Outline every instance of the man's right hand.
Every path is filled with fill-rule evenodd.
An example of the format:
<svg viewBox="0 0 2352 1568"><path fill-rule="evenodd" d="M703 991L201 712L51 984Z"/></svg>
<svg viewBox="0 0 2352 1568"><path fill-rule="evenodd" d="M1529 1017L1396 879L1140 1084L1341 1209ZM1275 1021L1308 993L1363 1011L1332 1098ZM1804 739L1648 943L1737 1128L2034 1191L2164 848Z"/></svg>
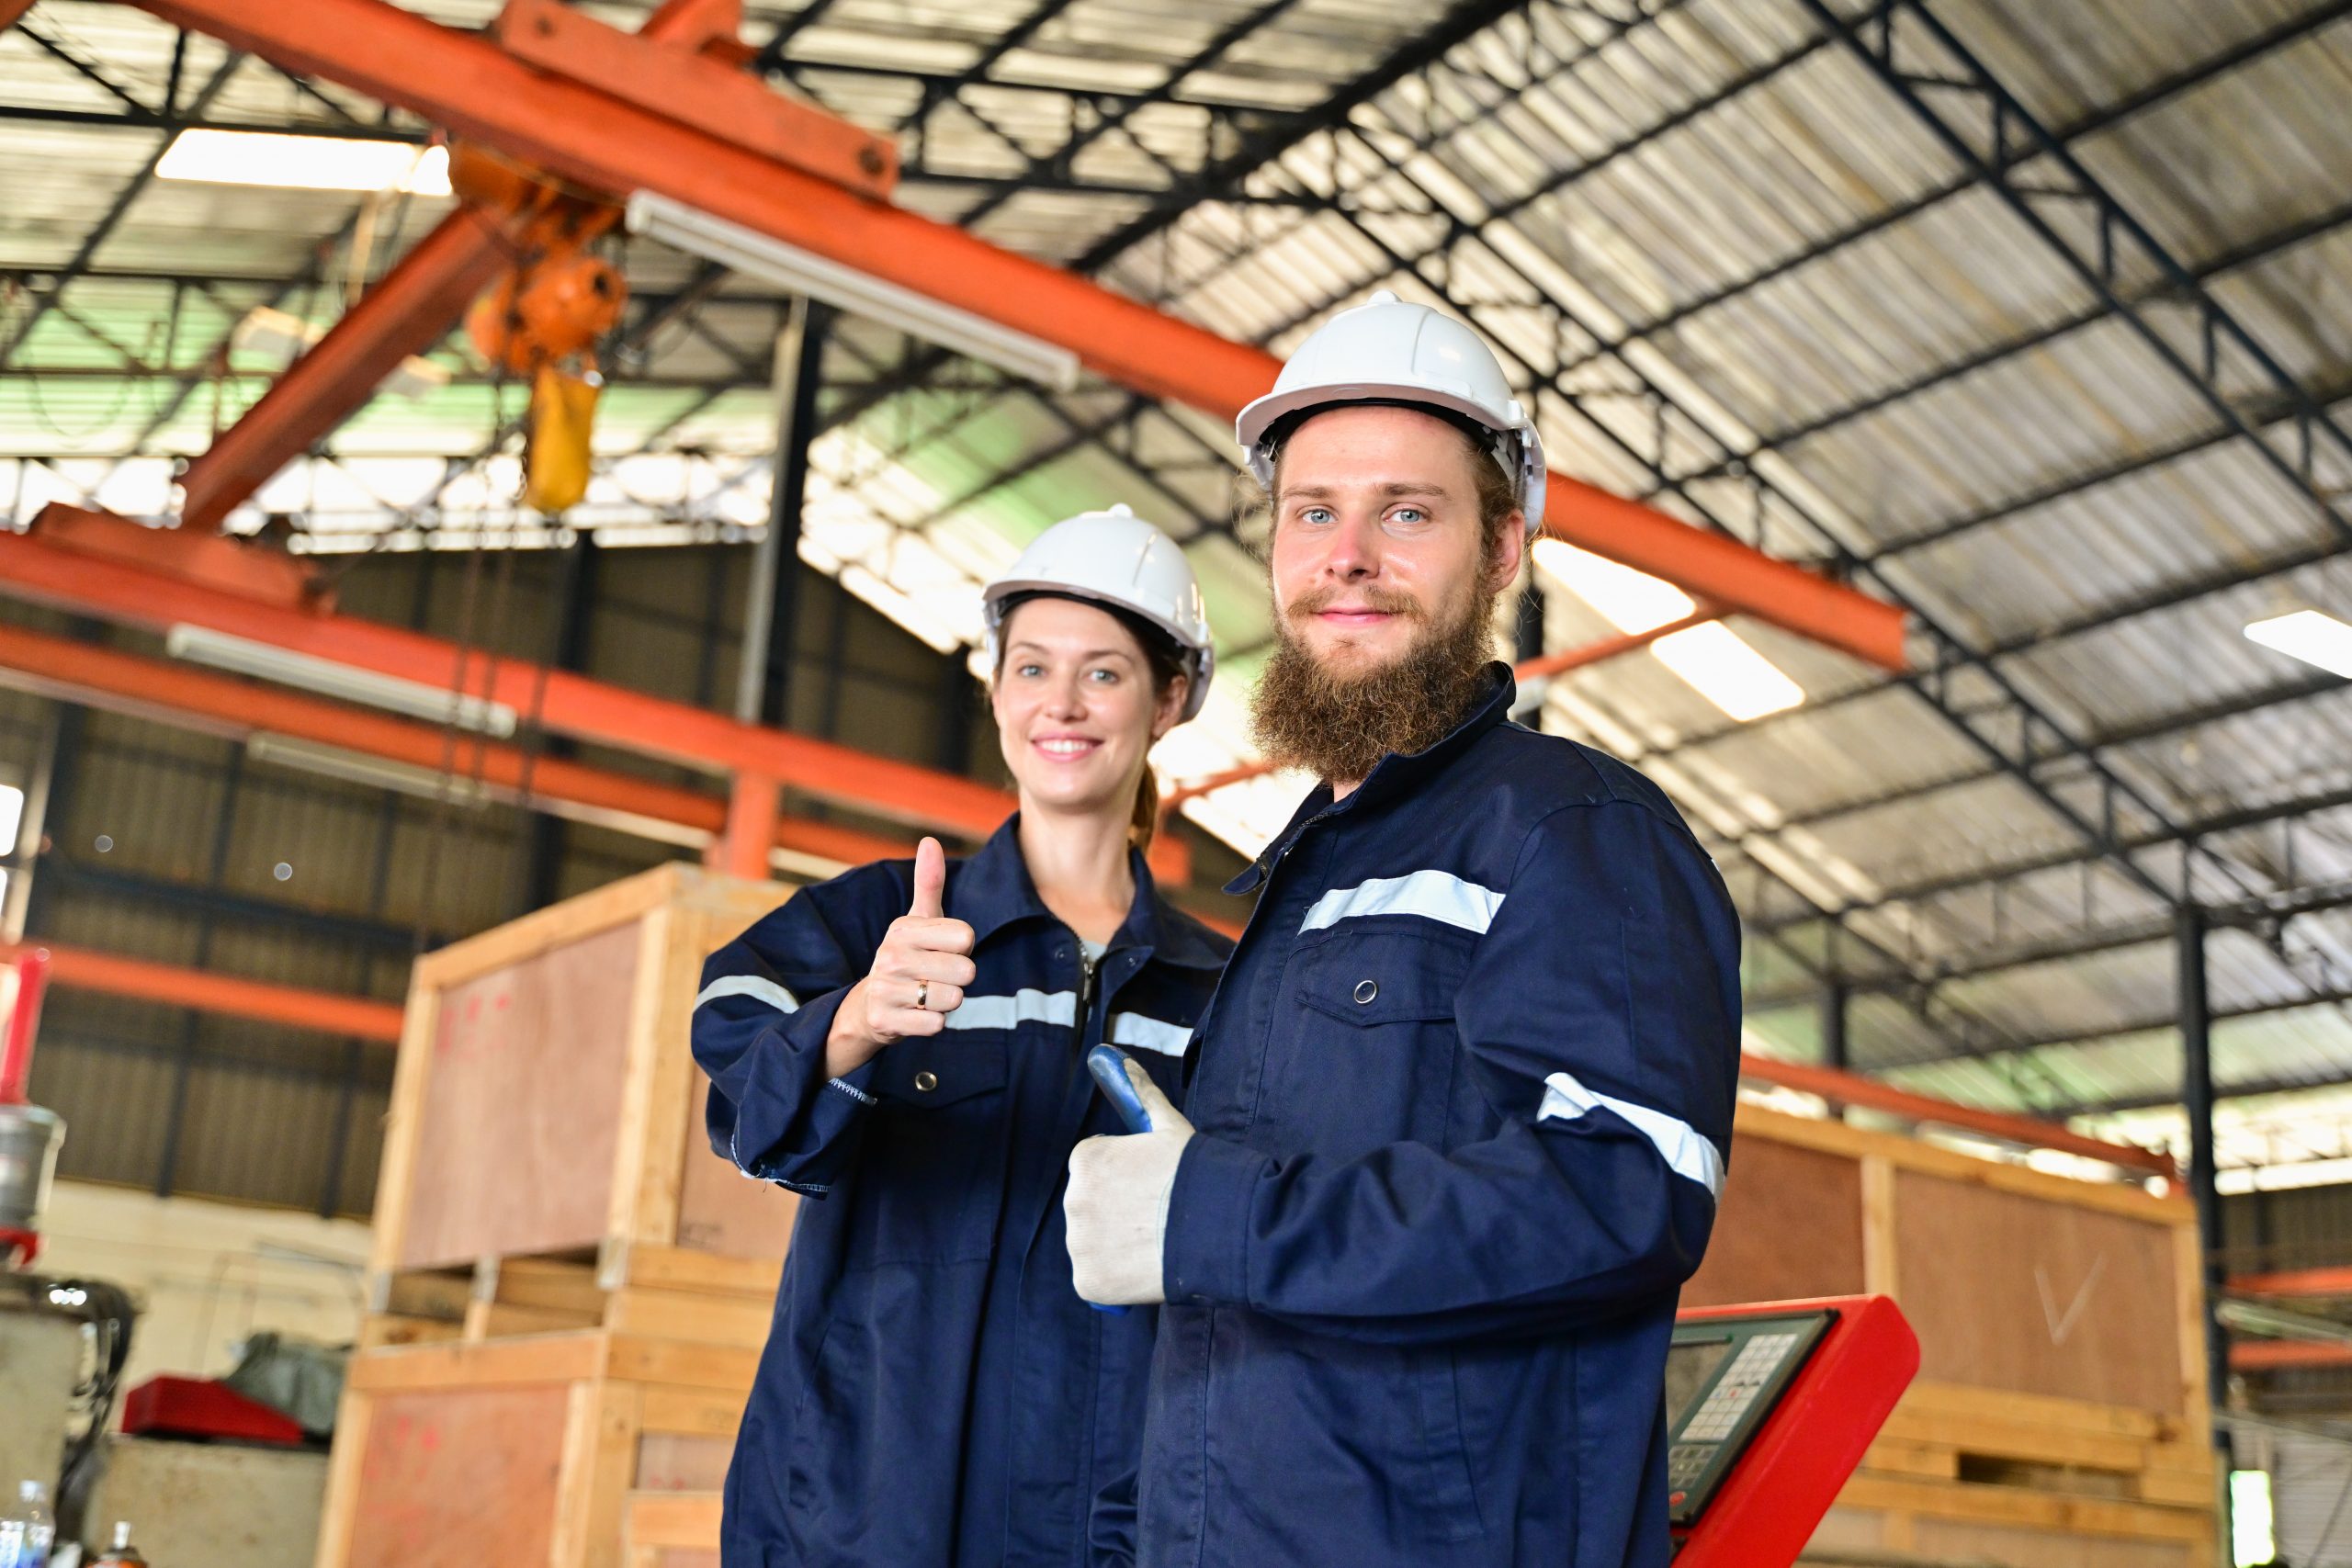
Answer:
<svg viewBox="0 0 2352 1568"><path fill-rule="evenodd" d="M959 1005L977 971L970 955L976 936L968 923L944 916L944 853L937 839L922 839L914 860L912 897L909 912L892 922L867 974L842 1001L828 1040L828 1071L838 1078L899 1039L936 1034L944 1028L944 1015Z"/></svg>

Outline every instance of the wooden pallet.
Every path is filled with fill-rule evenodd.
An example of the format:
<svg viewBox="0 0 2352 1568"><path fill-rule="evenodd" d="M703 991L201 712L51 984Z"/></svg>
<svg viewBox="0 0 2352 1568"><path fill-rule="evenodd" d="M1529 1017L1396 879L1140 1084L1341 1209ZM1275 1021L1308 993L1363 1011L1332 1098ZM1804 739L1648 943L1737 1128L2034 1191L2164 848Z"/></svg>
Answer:
<svg viewBox="0 0 2352 1568"><path fill-rule="evenodd" d="M523 1335L595 1327L624 1333L757 1348L764 1342L781 1275L781 1260L734 1258L658 1246L616 1247L601 1258L575 1254L482 1259L469 1268L397 1270L371 1277L369 1311L361 1333L362 1347L449 1341L478 1342Z"/></svg>
<svg viewBox="0 0 2352 1568"><path fill-rule="evenodd" d="M1913 1385L1870 1450L1815 1544L1896 1549L2023 1568L2203 1565L2216 1539L2218 1470L2206 1436L2177 1420L2126 1407L1930 1382Z"/></svg>
<svg viewBox="0 0 2352 1568"><path fill-rule="evenodd" d="M476 1568L482 1562L548 1564L549 1568L649 1568L623 1540L634 1499L716 1498L756 1365L757 1349L598 1328L490 1339L384 1347L353 1356L331 1469L317 1568Z"/></svg>

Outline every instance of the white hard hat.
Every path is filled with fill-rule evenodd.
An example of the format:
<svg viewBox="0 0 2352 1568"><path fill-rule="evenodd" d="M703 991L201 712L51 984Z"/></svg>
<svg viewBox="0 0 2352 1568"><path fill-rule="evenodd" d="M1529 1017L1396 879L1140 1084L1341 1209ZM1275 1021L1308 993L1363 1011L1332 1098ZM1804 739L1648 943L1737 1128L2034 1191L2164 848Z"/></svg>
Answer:
<svg viewBox="0 0 2352 1568"><path fill-rule="evenodd" d="M1006 572L984 589L985 657L992 669L1000 659L998 637L1009 602L1024 595L1043 593L1096 603L1134 614L1166 634L1176 645L1190 680L1183 721L1196 716L1205 701L1216 660L1204 605L1195 577L1181 548L1170 536L1121 503L1103 511L1084 513L1055 524L1034 540Z"/></svg>
<svg viewBox="0 0 2352 1568"><path fill-rule="evenodd" d="M1247 405L1237 419L1236 433L1248 466L1262 485L1273 483L1273 453L1266 436L1287 415L1348 401L1392 401L1427 405L1463 416L1488 433L1490 449L1512 483L1530 534L1539 530L1545 497L1545 468L1541 441L1529 413L1514 395L1494 354L1474 328L1426 305L1402 301L1384 288L1362 305L1339 312L1310 334L1282 367L1272 390Z"/></svg>

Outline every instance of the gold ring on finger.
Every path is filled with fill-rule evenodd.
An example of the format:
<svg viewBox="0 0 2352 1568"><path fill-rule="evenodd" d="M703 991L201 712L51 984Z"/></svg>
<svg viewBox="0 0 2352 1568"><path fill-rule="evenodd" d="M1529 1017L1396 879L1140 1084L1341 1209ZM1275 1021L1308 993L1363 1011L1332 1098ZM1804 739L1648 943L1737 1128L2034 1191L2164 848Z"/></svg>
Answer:
<svg viewBox="0 0 2352 1568"><path fill-rule="evenodd" d="M920 1010L927 1010L928 983L927 979L919 981L915 1002L915 1006Z"/></svg>

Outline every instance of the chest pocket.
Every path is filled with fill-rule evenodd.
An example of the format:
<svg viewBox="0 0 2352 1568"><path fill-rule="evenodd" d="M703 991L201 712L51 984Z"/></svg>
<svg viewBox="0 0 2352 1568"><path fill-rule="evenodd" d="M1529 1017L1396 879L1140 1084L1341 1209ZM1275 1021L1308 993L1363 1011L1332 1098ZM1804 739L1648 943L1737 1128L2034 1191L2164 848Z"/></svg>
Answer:
<svg viewBox="0 0 2352 1568"><path fill-rule="evenodd" d="M871 1091L890 1104L915 1111L936 1110L1005 1089L1008 1070L1010 1031L944 1031L939 1036L899 1041L883 1051L871 1082Z"/></svg>
<svg viewBox="0 0 2352 1568"><path fill-rule="evenodd" d="M1007 1088L1012 1031L947 1031L937 1036L899 1041L883 1050L868 1087L877 1099L853 1182L860 1239L853 1251L858 1261L878 1264L935 1264L976 1260L989 1256L1003 1188L1010 1131Z"/></svg>
<svg viewBox="0 0 2352 1568"><path fill-rule="evenodd" d="M1460 1046L1453 1014L1476 939L1409 918L1345 922L1294 960L1293 997L1301 1010L1278 1029L1277 1069L1271 1077L1280 1097L1273 1114L1303 1133L1317 1152L1345 1158L1396 1141L1442 1142Z"/></svg>
<svg viewBox="0 0 2352 1568"><path fill-rule="evenodd" d="M1298 959L1298 999L1306 1006L1353 1025L1451 1021L1469 960L1469 940L1409 931L1361 931L1345 927Z"/></svg>

